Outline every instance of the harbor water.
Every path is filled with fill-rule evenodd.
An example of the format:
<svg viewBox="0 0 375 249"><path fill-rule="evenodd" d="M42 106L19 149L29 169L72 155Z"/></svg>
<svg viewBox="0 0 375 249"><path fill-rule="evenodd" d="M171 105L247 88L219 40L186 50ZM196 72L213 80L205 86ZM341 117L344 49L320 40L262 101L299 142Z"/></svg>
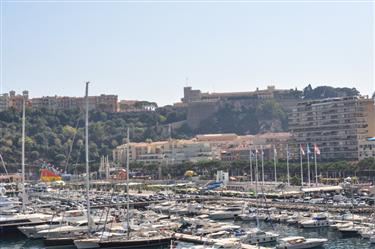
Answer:
<svg viewBox="0 0 375 249"><path fill-rule="evenodd" d="M307 238L327 238L328 241L323 248L327 249L375 249L375 244L370 244L370 240L362 239L361 237L347 238L343 238L339 232L331 228L300 228L295 226L283 224L266 222L260 222L260 228L267 231L274 229L275 232L279 233L281 237L298 235L299 236L303 236ZM42 249L43 245L42 240L33 240L27 239L21 235L9 234L11 235L2 235L0 241L0 249ZM253 228L256 226L254 222L234 222L240 225L244 228ZM266 247L274 248L274 245L263 245ZM164 248L167 249L168 247Z"/></svg>

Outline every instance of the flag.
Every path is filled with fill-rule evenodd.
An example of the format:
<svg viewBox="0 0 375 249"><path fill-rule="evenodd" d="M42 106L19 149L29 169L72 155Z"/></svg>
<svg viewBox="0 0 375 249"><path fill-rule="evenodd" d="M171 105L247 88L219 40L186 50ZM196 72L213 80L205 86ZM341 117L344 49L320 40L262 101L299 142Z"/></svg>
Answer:
<svg viewBox="0 0 375 249"><path fill-rule="evenodd" d="M286 149L286 154L288 158L292 155L291 154L289 150L289 146L287 144Z"/></svg>
<svg viewBox="0 0 375 249"><path fill-rule="evenodd" d="M308 143L307 145L307 154L311 154L310 148Z"/></svg>
<svg viewBox="0 0 375 249"><path fill-rule="evenodd" d="M319 147L316 145L318 144L314 144L314 152L315 154L320 155L321 152L320 151Z"/></svg>
<svg viewBox="0 0 375 249"><path fill-rule="evenodd" d="M305 155L305 152L302 145L300 143L300 151L301 155Z"/></svg>
<svg viewBox="0 0 375 249"><path fill-rule="evenodd" d="M259 154L259 152L257 148L255 150L256 155L257 154Z"/></svg>
<svg viewBox="0 0 375 249"><path fill-rule="evenodd" d="M251 148L250 151L250 156L251 158L255 156L255 154L253 150Z"/></svg>
<svg viewBox="0 0 375 249"><path fill-rule="evenodd" d="M274 154L277 155L277 150L275 146L274 147Z"/></svg>

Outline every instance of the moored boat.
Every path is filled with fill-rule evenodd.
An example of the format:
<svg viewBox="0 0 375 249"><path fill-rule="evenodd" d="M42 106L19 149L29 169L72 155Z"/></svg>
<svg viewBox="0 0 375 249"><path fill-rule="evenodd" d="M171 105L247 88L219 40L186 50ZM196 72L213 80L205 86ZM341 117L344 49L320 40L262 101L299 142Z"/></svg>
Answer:
<svg viewBox="0 0 375 249"><path fill-rule="evenodd" d="M280 239L279 244L275 247L278 249L304 249L315 248L324 245L325 242L327 242L327 239L313 238L305 238L301 236L291 236L293 237L288 237Z"/></svg>

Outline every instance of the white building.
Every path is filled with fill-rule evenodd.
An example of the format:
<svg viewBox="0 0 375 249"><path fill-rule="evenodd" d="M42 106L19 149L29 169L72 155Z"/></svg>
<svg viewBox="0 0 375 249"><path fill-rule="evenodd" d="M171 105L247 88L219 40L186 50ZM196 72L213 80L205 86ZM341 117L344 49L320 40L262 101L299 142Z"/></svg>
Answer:
<svg viewBox="0 0 375 249"><path fill-rule="evenodd" d="M216 159L216 154L208 142L201 142L194 140L174 140L154 142L130 143L129 154L129 161L146 164L177 164L188 161L193 162L204 161ZM127 145L125 144L117 147L113 152L113 159L125 165L127 152L126 151Z"/></svg>
<svg viewBox="0 0 375 249"><path fill-rule="evenodd" d="M372 139L360 140L359 139L358 150L358 159L361 160L372 157L375 158L375 140L373 137Z"/></svg>
<svg viewBox="0 0 375 249"><path fill-rule="evenodd" d="M221 170L219 171L217 171L216 180L218 182L223 182L225 186L228 183L229 179L229 173L227 172L225 172Z"/></svg>

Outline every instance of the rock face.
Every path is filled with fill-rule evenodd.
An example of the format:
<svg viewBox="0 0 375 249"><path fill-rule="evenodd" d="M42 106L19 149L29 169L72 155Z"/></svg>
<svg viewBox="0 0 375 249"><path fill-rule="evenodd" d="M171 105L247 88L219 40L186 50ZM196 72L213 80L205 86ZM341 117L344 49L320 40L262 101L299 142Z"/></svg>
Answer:
<svg viewBox="0 0 375 249"><path fill-rule="evenodd" d="M187 118L187 122L190 128L195 129L197 129L201 123L203 121L212 117L218 110L218 101L214 101L210 102L194 102L189 104L188 109Z"/></svg>
<svg viewBox="0 0 375 249"><path fill-rule="evenodd" d="M284 109L279 103L274 100L261 100L252 98L250 99L221 100L206 102L198 102L190 103L188 107L187 125L197 133L229 133L233 132L239 134L253 134L269 132L279 132L286 131L287 127L287 115Z"/></svg>
<svg viewBox="0 0 375 249"><path fill-rule="evenodd" d="M282 132L284 131L281 120L277 119L273 119L269 120L259 120L259 133L274 132Z"/></svg>

